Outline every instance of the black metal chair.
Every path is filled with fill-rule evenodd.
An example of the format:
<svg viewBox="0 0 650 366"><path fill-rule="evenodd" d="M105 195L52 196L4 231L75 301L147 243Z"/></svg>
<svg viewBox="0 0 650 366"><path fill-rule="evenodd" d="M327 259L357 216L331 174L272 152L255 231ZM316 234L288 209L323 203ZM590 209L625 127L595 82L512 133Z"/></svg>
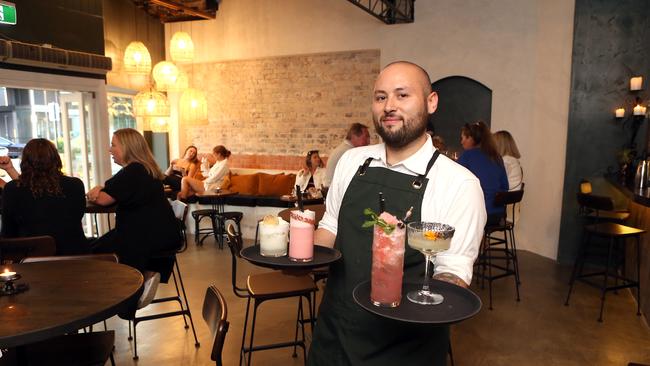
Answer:
<svg viewBox="0 0 650 366"><path fill-rule="evenodd" d="M252 352L277 348L294 347L293 357L297 356L295 347L302 347L305 360L306 352L303 309L302 302L303 297L308 301L309 318L313 319L311 303L312 294L316 291L316 287L311 277L307 275L298 276L286 275L278 271L248 275L246 288L238 287L236 281L237 262L244 244L240 232L236 232L234 225L230 224L227 229L228 245L232 255L232 286L234 294L241 298L247 298L247 306L241 347L239 365L248 352L248 366L252 362ZM256 322L257 310L260 305L267 300L284 299L298 296L298 311L294 341L263 345L253 346L254 333ZM245 346L249 315L251 303L253 299L253 313L249 346ZM303 338L298 339L299 327ZM314 323L312 319L311 324L313 330Z"/></svg>
<svg viewBox="0 0 650 366"><path fill-rule="evenodd" d="M180 269L176 255L178 251L169 251L160 253L152 258L152 260L164 260L173 262L171 275L176 291L176 295L162 298L155 298L151 301L142 302L138 309L144 308L150 304L155 304L167 302L178 302L180 310L166 312L143 316L134 315L129 321L129 340L133 340L134 344L134 361L139 359L137 351L137 334L136 327L140 322L178 316L182 316L185 324L183 328L187 329L191 326L195 342L195 348L200 346L196 333ZM151 291L156 292L158 283L155 283L152 287ZM141 297L151 295L146 290ZM133 336L131 336L131 328L133 329ZM147 285L145 282L145 290ZM189 325L187 321L189 318ZM134 325L131 327L131 323Z"/></svg>
<svg viewBox="0 0 650 366"><path fill-rule="evenodd" d="M481 246L481 251L475 265L477 278L481 279L482 282L488 280L489 296L489 309L492 310L493 297L492 292L492 281L509 276L514 276L516 293L516 300L520 301L519 285L521 284L520 278L515 236L514 232L516 219L516 205L522 200L524 192L523 190L497 193L495 197L495 206L505 206L505 213L498 224L486 226L484 230L484 235ZM508 210L511 214L510 221L507 216ZM503 234L503 237L498 236L499 232Z"/></svg>
<svg viewBox="0 0 650 366"><path fill-rule="evenodd" d="M569 284L569 289L565 303L567 307L576 279L601 290L601 303L598 321L602 323L606 292L627 288L637 288L637 315L640 315L640 262L641 258L640 247L640 236L646 232L640 229L601 219L599 215L602 212L612 211L614 206L611 198L589 194L577 193L578 203L588 211L582 211L585 216L592 212L596 215L591 217L587 216L587 221L584 226L583 239L577 256L574 265ZM625 256L624 249L630 242L636 245L636 279L629 278L619 273L619 268L624 268L625 262ZM599 237L608 240L606 252L606 260L603 270L587 273L583 273L586 261L604 257L597 243L591 242L593 237ZM590 277L597 277L602 275L603 279L600 283L589 281ZM614 280L614 284L610 284L610 280ZM625 239L635 239L629 242Z"/></svg>
<svg viewBox="0 0 650 366"><path fill-rule="evenodd" d="M207 288L203 304L202 315L212 334L214 339L211 354L211 360L216 362L216 366L222 366L222 353L226 335L229 328L229 323L227 320L227 305L223 296L215 286L211 286Z"/></svg>

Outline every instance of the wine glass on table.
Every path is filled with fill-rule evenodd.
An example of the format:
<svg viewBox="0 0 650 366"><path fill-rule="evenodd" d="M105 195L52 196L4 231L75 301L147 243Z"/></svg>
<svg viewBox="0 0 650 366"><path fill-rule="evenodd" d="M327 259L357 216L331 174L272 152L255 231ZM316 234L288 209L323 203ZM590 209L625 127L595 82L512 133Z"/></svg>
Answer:
<svg viewBox="0 0 650 366"><path fill-rule="evenodd" d="M425 305L434 305L442 303L444 299L442 295L432 292L429 287L429 274L428 269L431 258L436 256L440 252L448 250L455 230L452 226L446 224L429 222L412 222L407 225L408 244L410 247L419 251L425 256L425 274L422 289L411 291L407 294L407 298L412 302Z"/></svg>

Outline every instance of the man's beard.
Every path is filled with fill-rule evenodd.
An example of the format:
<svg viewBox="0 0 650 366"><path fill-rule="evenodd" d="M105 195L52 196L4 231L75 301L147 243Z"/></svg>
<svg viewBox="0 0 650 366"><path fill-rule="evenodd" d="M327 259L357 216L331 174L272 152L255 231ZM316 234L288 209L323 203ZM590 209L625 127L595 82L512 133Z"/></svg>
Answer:
<svg viewBox="0 0 650 366"><path fill-rule="evenodd" d="M401 128L389 130L384 127L379 118L387 117L382 115L381 117L373 116L373 120L376 131L381 137L384 142L388 147L395 148L401 148L414 141L425 133L427 124L427 117L426 113L420 113L413 118L404 120L402 116L402 124ZM395 114L390 115L395 117Z"/></svg>

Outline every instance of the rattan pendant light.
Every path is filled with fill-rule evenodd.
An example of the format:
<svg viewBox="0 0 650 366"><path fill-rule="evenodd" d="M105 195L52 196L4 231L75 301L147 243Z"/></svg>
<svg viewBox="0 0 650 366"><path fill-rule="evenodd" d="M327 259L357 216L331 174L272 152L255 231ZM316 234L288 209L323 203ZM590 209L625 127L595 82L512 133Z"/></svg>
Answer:
<svg viewBox="0 0 650 366"><path fill-rule="evenodd" d="M170 54L172 61L177 62L191 62L194 58L194 45L192 40L189 34L185 32L179 31L174 33L171 39L170 44Z"/></svg>
<svg viewBox="0 0 650 366"><path fill-rule="evenodd" d="M151 131L157 133L161 133L168 132L169 130L169 125L168 118L166 117L152 117L150 118L149 119L149 127Z"/></svg>
<svg viewBox="0 0 650 366"><path fill-rule="evenodd" d="M151 57L147 48L142 42L137 41L133 41L126 48L123 61L124 66L124 70L127 74L138 75L148 75L151 71Z"/></svg>
<svg viewBox="0 0 650 366"><path fill-rule="evenodd" d="M187 73L180 69L178 69L178 75L176 79L175 83L171 84L167 89L168 92L182 92L189 87L189 81Z"/></svg>
<svg viewBox="0 0 650 366"><path fill-rule="evenodd" d="M139 117L169 117L170 113L170 106L166 96L162 93L150 89L149 91L141 92L136 95L134 99L134 105L135 115Z"/></svg>
<svg viewBox="0 0 650 366"><path fill-rule="evenodd" d="M179 73L178 67L171 62L165 61L161 61L154 66L153 71L153 76L155 83L157 91L167 91L170 87L176 83Z"/></svg>
<svg viewBox="0 0 650 366"><path fill-rule="evenodd" d="M189 88L183 92L179 102L179 115L181 123L187 126L206 125L208 124L207 108L207 100L203 92L197 89Z"/></svg>

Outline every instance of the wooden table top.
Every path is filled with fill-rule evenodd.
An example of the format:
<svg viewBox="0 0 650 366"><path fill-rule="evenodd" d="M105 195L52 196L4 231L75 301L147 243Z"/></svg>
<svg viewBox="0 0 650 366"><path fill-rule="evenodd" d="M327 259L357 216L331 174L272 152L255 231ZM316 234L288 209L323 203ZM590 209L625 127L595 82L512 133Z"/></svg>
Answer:
<svg viewBox="0 0 650 366"><path fill-rule="evenodd" d="M0 296L0 348L14 347L40 341L85 327L101 321L127 309L140 294L144 278L137 270L125 265L109 262L89 260L71 260L5 265L9 270L17 272L23 277L15 284L28 284L29 289L24 292L8 296Z"/></svg>
<svg viewBox="0 0 650 366"><path fill-rule="evenodd" d="M206 191L202 193L197 193L198 202L202 204L208 204L215 203L215 201L220 201L220 199L226 197L236 195L239 193L235 191L221 190L217 191L211 190L210 191Z"/></svg>

